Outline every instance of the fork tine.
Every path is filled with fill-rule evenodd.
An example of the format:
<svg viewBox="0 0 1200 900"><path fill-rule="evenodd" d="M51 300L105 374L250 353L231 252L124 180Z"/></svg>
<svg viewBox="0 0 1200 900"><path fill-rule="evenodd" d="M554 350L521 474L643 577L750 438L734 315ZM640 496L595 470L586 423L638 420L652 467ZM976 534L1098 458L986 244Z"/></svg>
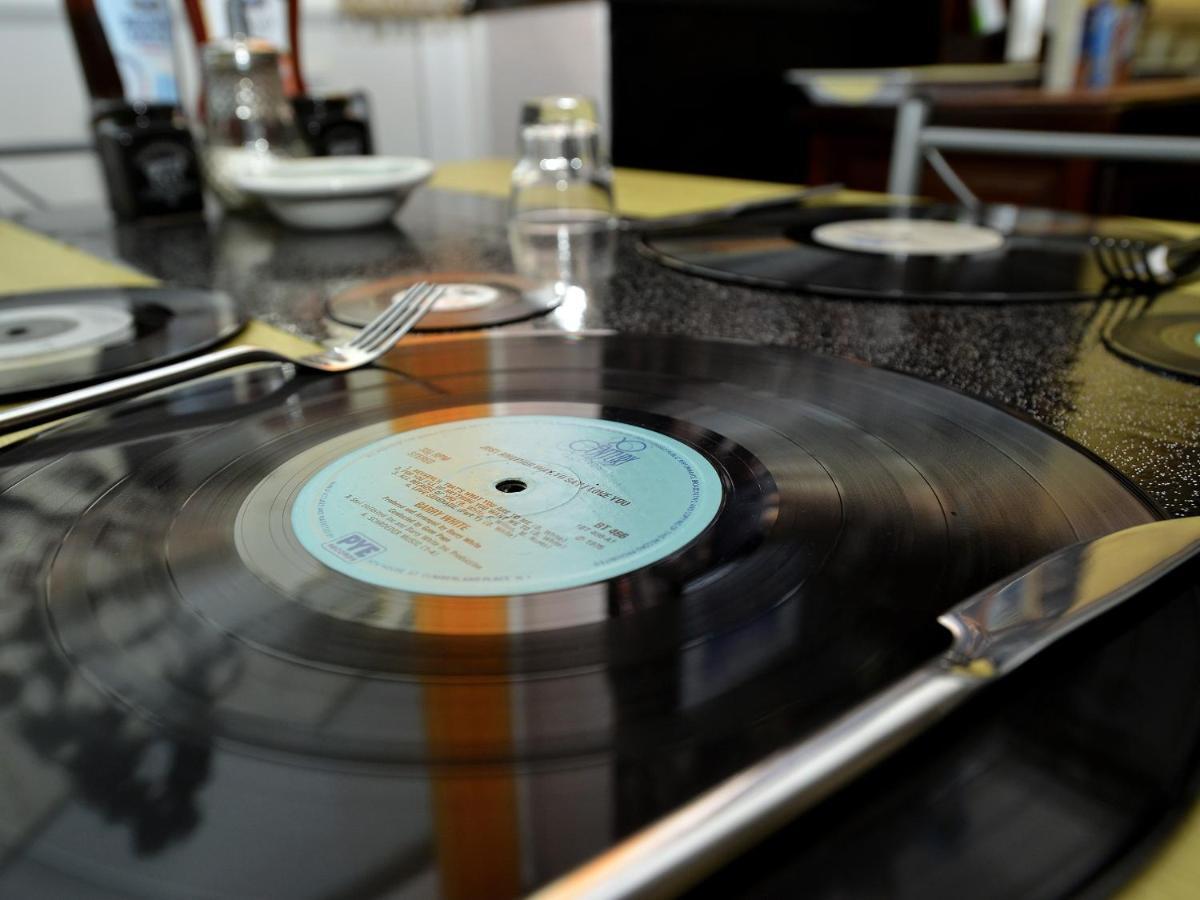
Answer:
<svg viewBox="0 0 1200 900"><path fill-rule="evenodd" d="M1131 281L1131 270L1129 264L1129 260L1126 251L1127 239L1122 239L1114 243L1114 252L1115 262L1117 269L1117 277L1121 280L1127 282Z"/></svg>
<svg viewBox="0 0 1200 900"><path fill-rule="evenodd" d="M396 341L410 330L429 310L444 292L444 288L439 285L432 285L431 289L406 308L404 316L385 332L377 335L371 340L371 346L360 348L369 353L378 353L389 349Z"/></svg>
<svg viewBox="0 0 1200 900"><path fill-rule="evenodd" d="M1127 274L1125 268L1125 261L1121 248L1119 239L1114 238L1108 245L1109 257L1113 273L1112 277L1115 281L1123 283L1128 281Z"/></svg>
<svg viewBox="0 0 1200 900"><path fill-rule="evenodd" d="M1121 252L1122 269L1125 279L1133 283L1145 283L1139 268L1137 256L1133 243L1128 239L1123 239L1120 246Z"/></svg>
<svg viewBox="0 0 1200 900"><path fill-rule="evenodd" d="M404 302L390 304L379 314L364 325L360 329L347 344L348 348L359 349L368 344L372 336L388 325L402 314Z"/></svg>
<svg viewBox="0 0 1200 900"><path fill-rule="evenodd" d="M1116 240L1110 238L1104 248L1104 256L1107 274L1110 279L1116 282L1123 282L1124 278L1120 263Z"/></svg>
<svg viewBox="0 0 1200 900"><path fill-rule="evenodd" d="M378 335L387 331L395 321L401 318L413 303L417 301L431 289L431 285L426 282L419 282L406 290L403 295L394 302L382 313L366 324L350 342L349 346L358 349L365 349Z"/></svg>
<svg viewBox="0 0 1200 900"><path fill-rule="evenodd" d="M351 344L360 349L372 343L379 334L386 333L398 319L402 318L408 309L428 293L432 286L426 282L419 282L406 290L382 313L366 325L354 339Z"/></svg>
<svg viewBox="0 0 1200 900"><path fill-rule="evenodd" d="M1089 241L1093 249L1093 255L1103 275L1110 282L1116 280L1116 276L1110 254L1112 239L1096 236L1092 236Z"/></svg>
<svg viewBox="0 0 1200 900"><path fill-rule="evenodd" d="M440 287L436 287L433 291L427 292L412 305L407 308L403 317L393 323L391 328L375 336L364 351L373 355L378 355L390 349L434 304L443 291Z"/></svg>
<svg viewBox="0 0 1200 900"><path fill-rule="evenodd" d="M1105 237L1101 238L1094 236L1088 241L1093 249L1093 257L1111 288L1123 287L1136 293L1160 290L1164 284L1169 283L1170 267L1166 265L1168 278L1167 282L1162 280L1155 254L1169 252L1167 244L1152 243L1139 239Z"/></svg>
<svg viewBox="0 0 1200 900"><path fill-rule="evenodd" d="M1151 272L1146 256L1145 246L1142 241L1137 241L1131 248L1131 254L1133 258L1135 269L1140 280L1144 284L1153 284L1155 280Z"/></svg>

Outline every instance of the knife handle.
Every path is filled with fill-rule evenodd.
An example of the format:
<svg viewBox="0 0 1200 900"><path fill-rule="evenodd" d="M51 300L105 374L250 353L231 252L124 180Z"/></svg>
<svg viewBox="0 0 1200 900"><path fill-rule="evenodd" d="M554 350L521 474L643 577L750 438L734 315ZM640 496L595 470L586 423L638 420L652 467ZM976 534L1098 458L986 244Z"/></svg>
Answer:
<svg viewBox="0 0 1200 900"><path fill-rule="evenodd" d="M637 219L623 218L620 223L621 230L645 233L652 233L667 230L729 220L751 213L791 209L818 197L844 190L844 185L838 182L818 185L806 188L784 195L736 203L719 208L653 218Z"/></svg>
<svg viewBox="0 0 1200 900"><path fill-rule="evenodd" d="M538 900L615 900L621 898L672 895L682 890L882 760L938 720L987 680L950 666L939 658L923 666L804 740L784 748L720 784L581 867L532 894Z"/></svg>

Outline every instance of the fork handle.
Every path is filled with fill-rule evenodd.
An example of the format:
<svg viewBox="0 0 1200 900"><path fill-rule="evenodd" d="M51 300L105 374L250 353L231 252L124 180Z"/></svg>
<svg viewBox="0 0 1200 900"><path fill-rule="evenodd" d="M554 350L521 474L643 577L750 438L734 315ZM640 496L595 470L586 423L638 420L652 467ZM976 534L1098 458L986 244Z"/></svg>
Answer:
<svg viewBox="0 0 1200 900"><path fill-rule="evenodd" d="M248 363L286 360L280 355L264 348L240 346L222 349L174 363L116 378L51 397L16 406L0 412L0 433L41 424L63 417L95 408L120 399L131 397L197 377Z"/></svg>

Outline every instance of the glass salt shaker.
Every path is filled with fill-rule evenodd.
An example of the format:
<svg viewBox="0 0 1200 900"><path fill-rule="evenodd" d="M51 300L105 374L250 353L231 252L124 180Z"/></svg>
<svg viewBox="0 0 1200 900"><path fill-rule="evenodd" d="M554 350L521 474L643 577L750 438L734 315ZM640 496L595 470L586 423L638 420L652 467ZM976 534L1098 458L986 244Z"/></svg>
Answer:
<svg viewBox="0 0 1200 900"><path fill-rule="evenodd" d="M594 104L587 97L557 96L532 99L523 104L519 130L520 159L512 173L509 207L509 239L517 271L540 282L583 284L610 275L615 247L616 219L612 168L604 152Z"/></svg>
<svg viewBox="0 0 1200 900"><path fill-rule="evenodd" d="M228 210L244 209L252 205L252 200L237 187L239 174L263 170L280 158L297 157L309 155L296 123L293 109L282 87L278 52L273 45L257 39L237 37L211 43L204 48L205 165L208 184Z"/></svg>

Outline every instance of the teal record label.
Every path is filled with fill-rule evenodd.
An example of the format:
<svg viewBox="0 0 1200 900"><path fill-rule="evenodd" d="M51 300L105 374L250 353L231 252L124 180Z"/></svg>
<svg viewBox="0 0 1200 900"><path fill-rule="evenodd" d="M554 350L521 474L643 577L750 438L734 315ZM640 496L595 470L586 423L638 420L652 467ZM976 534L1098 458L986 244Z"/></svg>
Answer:
<svg viewBox="0 0 1200 900"><path fill-rule="evenodd" d="M302 486L291 509L291 526L304 549L324 565L359 580L382 587L418 593L478 596L555 591L609 579L658 561L689 544L712 522L722 503L722 482L715 468L697 451L662 434L624 423L569 416L519 415L455 421L408 430L370 443L326 465Z"/></svg>

